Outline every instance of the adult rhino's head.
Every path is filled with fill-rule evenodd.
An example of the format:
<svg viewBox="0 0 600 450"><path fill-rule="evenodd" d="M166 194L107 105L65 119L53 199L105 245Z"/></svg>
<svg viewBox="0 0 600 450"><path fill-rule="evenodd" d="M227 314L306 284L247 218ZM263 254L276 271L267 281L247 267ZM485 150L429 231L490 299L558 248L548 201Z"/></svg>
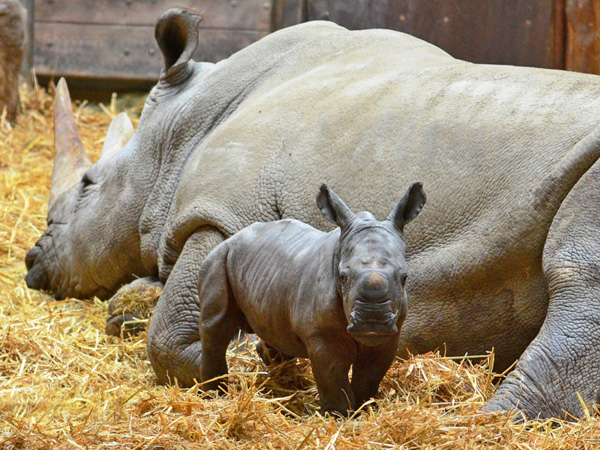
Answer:
<svg viewBox="0 0 600 450"><path fill-rule="evenodd" d="M424 205L426 200L421 183L414 183L409 188L385 221L377 221L371 213L365 212L354 214L342 200L326 185L322 186L316 202L325 217L339 226L341 230L336 266L339 290L342 297L345 315L348 321L348 332L360 343L370 346L379 345L397 333L407 314L407 298L405 287L407 276L407 266L405 258L406 246L403 235L404 225L416 217Z"/></svg>
<svg viewBox="0 0 600 450"><path fill-rule="evenodd" d="M124 279L123 269L135 269L130 260L135 258L133 233L134 225L128 217L129 188L126 171L122 170L119 160L122 149L133 135L133 126L125 113L116 117L109 128L100 160L94 166L84 150L76 129L68 89L65 81L61 78L56 90L54 117L56 154L54 162L48 208L47 229L26 256L27 275L26 282L30 288L48 291L58 298L69 296L78 297L88 297L94 295L105 297L113 291L116 285Z"/></svg>
<svg viewBox="0 0 600 450"><path fill-rule="evenodd" d="M160 169L175 158L170 150L171 142L177 142L166 130L178 130L173 116L184 117L183 110L168 103L181 96L187 81L200 73L202 65L189 60L197 44L197 29L201 16L178 9L166 11L156 25L156 38L164 57L164 67L158 84L147 101L136 134L126 114L118 115L109 128L100 159L94 165L84 150L77 132L66 82L61 79L56 90L54 118L56 155L54 161L46 230L26 256L27 275L25 279L28 287L46 291L58 298L70 297L87 298L91 296L108 297L122 285L137 277L156 274L156 260L142 258L143 216L164 220L165 214L143 210L148 203L168 208L164 203L152 201L152 192L172 188L177 184L170 180L167 187L160 183L162 173L177 172Z"/></svg>

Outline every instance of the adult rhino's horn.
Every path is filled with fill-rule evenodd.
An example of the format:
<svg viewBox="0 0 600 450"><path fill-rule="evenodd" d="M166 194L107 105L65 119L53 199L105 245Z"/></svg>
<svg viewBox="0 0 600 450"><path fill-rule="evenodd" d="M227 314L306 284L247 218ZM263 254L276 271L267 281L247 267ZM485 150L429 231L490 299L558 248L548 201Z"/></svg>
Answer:
<svg viewBox="0 0 600 450"><path fill-rule="evenodd" d="M127 143L134 133L134 129L131 121L125 112L122 112L113 119L109 127L104 143L101 155L101 158L107 158L119 152Z"/></svg>
<svg viewBox="0 0 600 450"><path fill-rule="evenodd" d="M53 166L51 187L49 199L49 207L64 192L80 181L84 173L93 164L84 149L76 128L69 91L65 79L61 78L56 89L54 108L54 133L56 153Z"/></svg>

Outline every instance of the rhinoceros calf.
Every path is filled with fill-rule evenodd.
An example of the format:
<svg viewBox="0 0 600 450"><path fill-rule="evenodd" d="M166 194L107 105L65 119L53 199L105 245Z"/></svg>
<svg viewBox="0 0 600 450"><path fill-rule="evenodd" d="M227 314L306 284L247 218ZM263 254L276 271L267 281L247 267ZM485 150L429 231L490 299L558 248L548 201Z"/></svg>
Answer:
<svg viewBox="0 0 600 450"><path fill-rule="evenodd" d="M339 226L333 232L325 233L301 222L289 219L268 223L256 223L244 229L215 248L204 261L199 272L200 334L183 351L185 359L150 361L159 367L158 376L163 376L163 367L167 367L166 374L173 379L181 377L185 385L195 378L204 382L203 389L215 389L224 382L214 379L227 373L226 349L239 328L254 332L263 339L261 348L271 348L286 356L310 358L323 412L346 414L376 394L380 382L393 361L399 345L399 329L406 316L407 300L404 286L407 275L403 229L420 211L426 201L421 184L415 182L400 200L386 221L380 222L370 213L355 215L335 193L323 184L316 202L325 217ZM169 332L185 336L188 330L179 328L180 322L175 321ZM352 365L352 383L347 380Z"/></svg>
<svg viewBox="0 0 600 450"><path fill-rule="evenodd" d="M19 101L18 88L19 73L23 57L25 33L25 11L18 0L0 0L0 117L5 109L8 121L13 121L16 116Z"/></svg>
<svg viewBox="0 0 600 450"><path fill-rule="evenodd" d="M486 408L498 410L521 409L528 416L584 415L581 402L596 403L600 395L600 123L600 76L539 69L472 64L456 60L438 48L410 36L389 30L348 31L332 23L312 22L278 31L215 65L190 61L197 42L199 16L177 9L166 12L157 23L156 37L165 59L159 83L149 94L137 131L129 141L110 132L100 160L92 166L77 138L64 81L58 86L55 131L57 148L46 231L27 256L27 286L52 292L57 297L106 297L137 277L155 277L165 284L150 325L149 357L162 361L179 354L189 341L165 331L176 320L196 340L199 332L198 316L188 312L198 299L198 271L203 260L219 243L254 222L294 218L326 231L331 226L313 207L314 193L323 181L346 195L350 208L384 215L396 204L401 180L420 178L427 187L428 207L408 230L409 312L400 332L400 356L445 348L448 355L480 355L494 348L498 372L520 360Z"/></svg>

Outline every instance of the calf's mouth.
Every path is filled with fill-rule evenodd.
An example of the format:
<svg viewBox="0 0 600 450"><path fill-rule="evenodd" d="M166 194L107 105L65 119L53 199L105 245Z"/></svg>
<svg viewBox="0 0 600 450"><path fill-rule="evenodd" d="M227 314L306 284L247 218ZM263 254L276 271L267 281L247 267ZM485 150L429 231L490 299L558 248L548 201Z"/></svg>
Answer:
<svg viewBox="0 0 600 450"><path fill-rule="evenodd" d="M350 319L347 331L360 343L369 346L374 346L379 345L398 333L397 321L400 313L399 309L393 307L392 300L377 303L373 303L357 300L350 315Z"/></svg>

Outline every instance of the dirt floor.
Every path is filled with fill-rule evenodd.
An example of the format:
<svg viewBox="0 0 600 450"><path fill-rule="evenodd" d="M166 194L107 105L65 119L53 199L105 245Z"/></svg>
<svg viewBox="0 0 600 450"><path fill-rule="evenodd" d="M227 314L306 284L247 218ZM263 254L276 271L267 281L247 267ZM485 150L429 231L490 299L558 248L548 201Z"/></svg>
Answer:
<svg viewBox="0 0 600 450"><path fill-rule="evenodd" d="M347 420L319 416L316 389L307 360L267 367L246 346L230 351L230 392L225 396L157 385L146 355L145 333L128 341L104 335L107 305L94 299L56 301L41 293L26 289L24 255L44 229L53 153L52 96L39 89L22 91L22 112L14 126L0 120L0 449L199 449L216 448L351 449L386 448L419 449L509 448L528 449L600 449L600 426L592 411L585 420L514 423L509 416L484 414L477 409L494 393L493 356L488 355L481 361L452 359L432 354L396 361L381 384L380 395ZM80 135L93 160L98 157L109 122L126 104L135 118L141 106L115 100L108 105L74 104Z"/></svg>

